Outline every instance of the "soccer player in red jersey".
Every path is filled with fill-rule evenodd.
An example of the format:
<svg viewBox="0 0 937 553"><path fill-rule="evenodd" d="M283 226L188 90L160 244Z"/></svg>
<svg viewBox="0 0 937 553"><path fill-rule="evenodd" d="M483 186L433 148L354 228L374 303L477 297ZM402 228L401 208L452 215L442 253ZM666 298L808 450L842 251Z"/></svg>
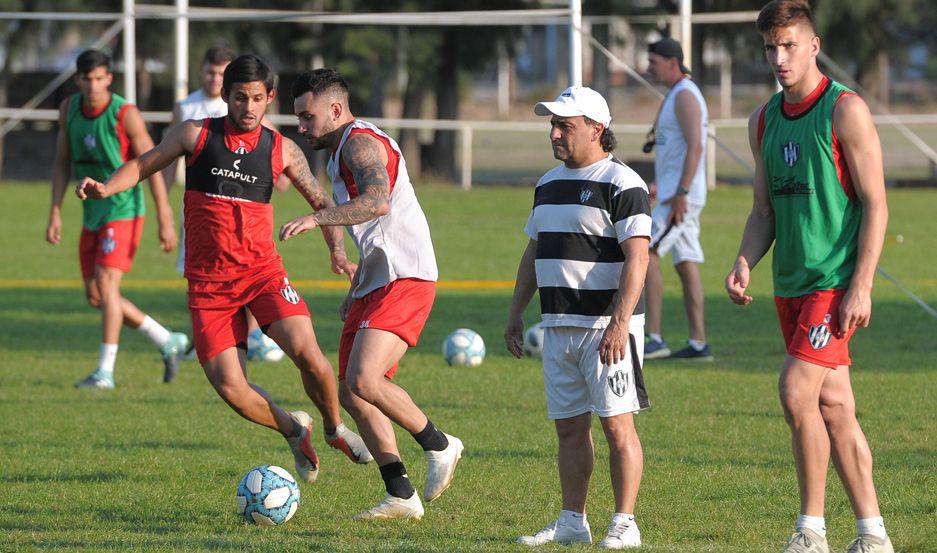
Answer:
<svg viewBox="0 0 937 553"><path fill-rule="evenodd" d="M257 55L241 55L225 68L223 94L228 104L228 116L211 119L189 120L175 127L155 149L125 164L104 183L86 177L76 189L80 198L105 198L133 185L137 181L166 167L182 154L186 156L185 228L186 242L185 275L189 282L189 301L196 352L206 375L218 394L240 415L255 423L276 430L286 438L292 450L300 477L309 483L317 479L319 462L311 442L312 419L305 411L285 412L263 389L247 380L245 306L251 310L266 333L280 345L299 369L305 391L321 413L327 442L357 463L368 463L372 458L360 437L342 424L332 367L318 346L306 303L291 284L273 241L273 210L269 200L278 175L285 174L313 208L320 209L334 205L311 174L303 153L293 141L261 125L267 107L275 98L273 70ZM353 273L356 267L346 257L341 229L329 228L322 231L331 253L333 271Z"/></svg>
<svg viewBox="0 0 937 553"><path fill-rule="evenodd" d="M868 108L858 95L823 75L816 64L820 46L809 7L804 0L773 0L762 9L756 24L764 39L766 58L783 90L752 114L749 120L749 140L756 163L753 208L746 225L735 265L726 278L726 288L732 301L744 306L753 300L745 291L750 281L750 271L772 246L775 299L788 354L782 366L779 382L779 395L790 430L801 500L800 515L784 553L824 553L829 551L825 535L824 508L826 475L831 456L855 513L858 537L847 548L848 553L891 553L893 549L883 524L872 476L872 455L855 413L855 400L850 382L848 342L857 327L868 327L871 314L871 290L888 220L880 142Z"/></svg>
<svg viewBox="0 0 937 553"><path fill-rule="evenodd" d="M360 264L341 312L344 325L339 352L340 397L343 405L354 418L370 450L374 453L388 495L375 506L355 515L355 519L422 518L424 508L409 479L397 447L392 422L407 430L423 449L429 462L423 496L426 501L434 500L449 487L463 450L462 441L437 429L404 389L392 381L398 362L410 347L415 346L434 302L438 273L428 224L418 202L400 148L392 138L372 124L354 117L349 108L347 81L333 69L318 69L303 73L293 82L294 109L299 121L299 130L315 149L327 149L330 153L328 172L338 205L289 221L280 230L281 241L319 226L340 230L345 225L358 248Z"/></svg>

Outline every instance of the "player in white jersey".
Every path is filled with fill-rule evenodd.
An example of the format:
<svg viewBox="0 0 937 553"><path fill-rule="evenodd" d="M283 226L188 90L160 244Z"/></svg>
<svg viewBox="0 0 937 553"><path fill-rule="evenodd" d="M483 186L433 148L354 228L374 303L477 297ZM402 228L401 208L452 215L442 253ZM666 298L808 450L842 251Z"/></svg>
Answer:
<svg viewBox="0 0 937 553"><path fill-rule="evenodd" d="M704 322L704 295L698 266L705 261L700 241L700 214L706 202L705 155L708 114L704 98L689 76L689 71L683 63L683 54L680 44L669 37L648 45L649 72L660 82L670 87L655 122L653 140L648 142L646 149L656 146L655 175L658 204L652 212L653 232L647 280L647 328L648 340L645 346L645 359L668 358L709 361L713 358L706 340ZM670 252L681 282L689 328L688 346L672 354L661 334L663 291L660 257Z"/></svg>
<svg viewBox="0 0 937 553"><path fill-rule="evenodd" d="M235 57L234 50L223 46L216 46L208 49L204 54L200 73L201 87L176 104L173 111L173 117L169 126L170 130L183 121L222 117L228 114L228 105L222 94L222 89L224 70ZM245 309L248 328L248 359L278 361L284 357L282 349L260 329L256 319L249 309ZM178 159L163 169L163 177L168 188L176 181L178 167ZM183 228L177 261L177 271L183 274L185 255L185 236ZM282 174L275 184L275 188L282 192L289 188L291 182ZM273 128L265 118L261 124Z"/></svg>
<svg viewBox="0 0 937 553"><path fill-rule="evenodd" d="M449 486L464 448L460 439L439 431L403 389L391 381L398 363L409 347L415 346L433 304L438 273L428 225L414 193L398 143L372 124L355 119L348 106L348 87L344 78L332 69L318 69L301 74L291 86L300 131L315 149L330 150L328 171L337 205L291 221L280 228L281 241L320 226L344 224L359 250L359 266L340 314L345 322L339 352L339 395L343 407L352 415L370 451L374 452L388 494L375 506L355 515L355 519L421 518L425 510L411 483L397 448L392 422L410 432L425 452L429 463L423 499L431 502Z"/></svg>

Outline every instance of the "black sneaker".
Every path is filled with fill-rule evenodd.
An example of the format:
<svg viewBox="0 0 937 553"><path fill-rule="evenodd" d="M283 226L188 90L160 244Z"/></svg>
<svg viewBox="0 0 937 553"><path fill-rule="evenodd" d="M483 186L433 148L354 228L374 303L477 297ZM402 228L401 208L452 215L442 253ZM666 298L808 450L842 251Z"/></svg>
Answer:
<svg viewBox="0 0 937 553"><path fill-rule="evenodd" d="M701 350L697 350L689 345L682 349L674 353L670 357L670 359L677 359L699 361L709 362L714 360L714 358L707 343Z"/></svg>

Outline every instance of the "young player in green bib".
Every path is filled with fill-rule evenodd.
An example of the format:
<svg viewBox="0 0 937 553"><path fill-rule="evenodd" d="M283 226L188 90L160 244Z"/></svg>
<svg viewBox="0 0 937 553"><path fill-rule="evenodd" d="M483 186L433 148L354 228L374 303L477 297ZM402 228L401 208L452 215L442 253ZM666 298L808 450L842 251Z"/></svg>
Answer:
<svg viewBox="0 0 937 553"><path fill-rule="evenodd" d="M88 304L102 311L102 343L97 367L88 377L76 383L76 387L110 389L114 387L114 367L122 323L142 331L159 349L164 362L164 382L170 381L178 371L179 360L190 344L186 334L170 332L121 295L120 285L123 274L129 271L142 233L145 204L140 184L111 198L83 202L83 225L79 245L79 256ZM102 52L89 50L78 56L76 81L81 91L66 99L60 106L58 135L52 181L52 202L45 240L54 245L61 241L61 206L69 178L73 171L79 180L86 176L104 181L128 159L152 149L153 144L137 108L109 90L113 77L110 71L110 58ZM167 189L157 173L150 180L150 188L156 205L161 248L170 252L177 244L172 212L167 197Z"/></svg>
<svg viewBox="0 0 937 553"><path fill-rule="evenodd" d="M884 186L881 146L868 107L858 95L823 75L816 64L820 46L809 7L804 0L774 0L762 9L756 25L764 40L766 56L782 90L750 116L749 138L756 165L753 209L748 219L735 265L725 280L731 301L744 306L753 300L746 294L751 270L774 243L773 264L775 300L788 353L779 378L780 398L791 432L801 503L795 531L783 552L788 553L828 553L824 509L826 475L831 456L855 513L858 537L846 548L848 553L893 553L893 548L882 521L872 475L872 459L869 446L855 416L855 401L850 384L848 343L855 329L870 324L872 280L882 247L888 217Z"/></svg>

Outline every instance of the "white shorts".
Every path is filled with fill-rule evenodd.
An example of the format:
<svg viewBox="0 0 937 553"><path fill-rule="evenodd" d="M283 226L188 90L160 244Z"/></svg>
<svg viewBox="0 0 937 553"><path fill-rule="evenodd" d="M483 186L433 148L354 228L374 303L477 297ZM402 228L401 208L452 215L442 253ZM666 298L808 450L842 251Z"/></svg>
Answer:
<svg viewBox="0 0 937 553"><path fill-rule="evenodd" d="M668 204L658 204L652 211L652 237L650 247L652 251L656 249L659 256L663 256L671 251L674 266L684 262L704 263L704 256L700 241L700 216L703 206L690 204L681 224L667 224L672 207Z"/></svg>
<svg viewBox="0 0 937 553"><path fill-rule="evenodd" d="M629 330L630 336L624 360L612 365L604 365L599 358L598 347L605 331L601 328L596 329L576 327L544 327L543 369L547 406L547 414L550 419L564 419L591 412L601 417L609 417L625 413L635 413L650 406L645 389L642 370L644 335L643 316L639 322L633 322Z"/></svg>

